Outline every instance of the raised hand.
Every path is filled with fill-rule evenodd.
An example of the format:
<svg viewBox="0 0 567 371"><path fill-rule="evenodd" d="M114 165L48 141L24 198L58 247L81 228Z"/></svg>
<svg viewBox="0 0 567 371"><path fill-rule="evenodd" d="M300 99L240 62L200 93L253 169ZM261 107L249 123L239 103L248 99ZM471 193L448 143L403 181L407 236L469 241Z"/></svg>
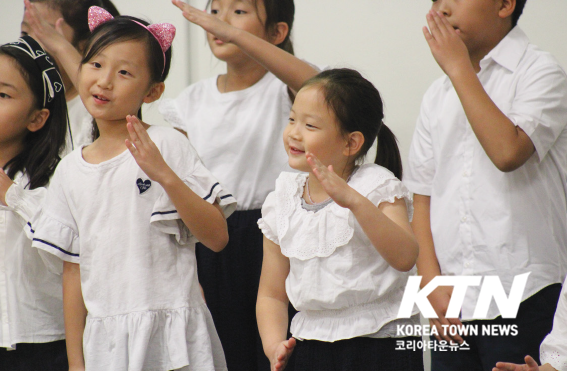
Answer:
<svg viewBox="0 0 567 371"><path fill-rule="evenodd" d="M197 9L181 0L172 0L173 4L183 11L183 16L189 21L199 26L219 39L224 42L232 42L234 33L239 30L238 29L221 20L213 15Z"/></svg>
<svg viewBox="0 0 567 371"><path fill-rule="evenodd" d="M273 358L270 360L271 366L271 371L283 371L287 365L287 364L296 344L295 338L291 337L291 338L282 342L277 345Z"/></svg>
<svg viewBox="0 0 567 371"><path fill-rule="evenodd" d="M25 19L27 24L30 28L29 33L33 38L40 42L46 51L51 54L57 54L57 48L62 44L69 44L69 41L65 38L64 23L63 18L59 18L56 22L54 27L41 18L34 4L28 0L24 0L25 8Z"/></svg>
<svg viewBox="0 0 567 371"><path fill-rule="evenodd" d="M525 365L522 365L510 363L498 362L492 371L539 371L540 369L538 365L532 357L528 355L524 359L526 363Z"/></svg>
<svg viewBox="0 0 567 371"><path fill-rule="evenodd" d="M125 144L140 167L151 180L161 183L174 172L171 169L166 163L157 147L151 139L140 121L137 117L129 115L127 118L127 128L131 139L125 139Z"/></svg>
<svg viewBox="0 0 567 371"><path fill-rule="evenodd" d="M6 204L5 197L8 190L13 183L13 182L4 171L1 167L0 169L0 204L6 206Z"/></svg>
<svg viewBox="0 0 567 371"><path fill-rule="evenodd" d="M311 166L312 172L323 187L326 193L341 207L349 208L356 202L357 197L363 197L346 183L347 182L335 173L332 165L326 166L322 164L318 158L312 153L307 152L306 155L307 163Z"/></svg>
<svg viewBox="0 0 567 371"><path fill-rule="evenodd" d="M459 35L460 31L453 28L443 14L438 13L431 9L426 17L429 28L423 26L423 32L426 40L436 61L446 74L450 77L462 67L472 67L472 65L467 47Z"/></svg>

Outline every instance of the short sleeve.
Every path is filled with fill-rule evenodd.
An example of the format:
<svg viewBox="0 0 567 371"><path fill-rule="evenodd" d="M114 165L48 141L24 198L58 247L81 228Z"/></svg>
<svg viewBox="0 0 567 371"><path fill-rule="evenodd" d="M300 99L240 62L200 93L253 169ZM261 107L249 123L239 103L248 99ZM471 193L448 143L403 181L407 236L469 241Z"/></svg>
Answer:
<svg viewBox="0 0 567 371"><path fill-rule="evenodd" d="M27 236L32 240L32 246L55 256L62 260L74 263L80 263L80 246L77 226L70 210L62 184L66 183L62 179L63 167L59 165L52 179L43 204L38 210L36 214L30 219L25 228ZM41 258L50 266L52 259Z"/></svg>
<svg viewBox="0 0 567 371"><path fill-rule="evenodd" d="M413 214L413 203L411 195L408 189L396 178L392 178L385 181L370 192L367 197L376 206L384 202L393 203L397 199L402 199L405 201L408 212L408 217L411 222Z"/></svg>
<svg viewBox="0 0 567 371"><path fill-rule="evenodd" d="M433 87L425 95L422 103L419 117L416 126L410 147L408 162L408 168L404 177L404 184L408 187L410 191L417 194L430 196L436 169L435 165L434 152L431 138L430 127L430 97Z"/></svg>
<svg viewBox="0 0 567 371"><path fill-rule="evenodd" d="M164 119L174 127L182 130L187 131L184 120L182 118L182 114L178 107L177 103L177 99L181 98L173 99L169 98L162 101L159 106L159 111L162 115Z"/></svg>
<svg viewBox="0 0 567 371"><path fill-rule="evenodd" d="M164 147L160 149L165 160L168 164L186 185L200 197L211 204L217 202L221 208L226 219L236 208L236 200L231 194L224 190L222 186L203 164L188 139L181 134L169 128L159 128L159 130L169 130L171 136ZM166 192L162 189L160 194L154 205L151 216L150 223L166 234L173 234L181 245L187 243L191 235Z"/></svg>
<svg viewBox="0 0 567 371"><path fill-rule="evenodd" d="M540 347L540 357L542 365L548 363L559 371L567 371L567 287L567 280L563 285L563 286L553 323L553 327L551 332L544 340Z"/></svg>
<svg viewBox="0 0 567 371"><path fill-rule="evenodd" d="M28 189L27 178L20 173L16 177L13 184L8 189L5 196L6 203L8 207L19 215L23 220L27 221L35 214L45 198L47 191L45 187L39 187L32 190Z"/></svg>
<svg viewBox="0 0 567 371"><path fill-rule="evenodd" d="M276 202L276 197L275 192L268 193L268 195L263 205L261 210L262 218L258 220L258 225L264 235L271 241L280 246L280 242L277 233L277 225Z"/></svg>
<svg viewBox="0 0 567 371"><path fill-rule="evenodd" d="M542 65L538 63L539 67L530 69L526 72L524 78L518 83L517 90L511 109L508 114L509 119L517 126L521 128L530 138L533 143L540 162L545 157L567 125L567 77L565 73L557 63L552 60ZM553 58L545 56L541 58Z"/></svg>

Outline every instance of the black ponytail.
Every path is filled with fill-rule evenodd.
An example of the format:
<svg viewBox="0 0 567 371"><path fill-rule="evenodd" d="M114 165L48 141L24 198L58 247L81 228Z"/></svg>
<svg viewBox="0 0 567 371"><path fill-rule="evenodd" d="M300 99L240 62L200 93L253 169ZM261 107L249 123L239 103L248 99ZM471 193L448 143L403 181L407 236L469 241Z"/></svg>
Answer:
<svg viewBox="0 0 567 371"><path fill-rule="evenodd" d="M356 155L355 161L362 159L377 139L378 147L375 163L392 171L397 178L401 180L403 172L401 158L396 138L392 132L383 122L384 116L382 99L377 89L357 71L342 68L324 71L304 83L303 87L312 86L320 87L327 105L333 112L340 126L340 130L345 134L357 131L362 133L365 140L360 150Z"/></svg>

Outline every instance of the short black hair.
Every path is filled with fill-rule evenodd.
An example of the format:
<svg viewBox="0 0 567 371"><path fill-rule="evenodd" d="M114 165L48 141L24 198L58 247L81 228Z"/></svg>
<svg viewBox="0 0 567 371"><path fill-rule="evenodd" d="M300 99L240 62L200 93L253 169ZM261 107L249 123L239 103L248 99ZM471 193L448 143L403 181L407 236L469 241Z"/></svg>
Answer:
<svg viewBox="0 0 567 371"><path fill-rule="evenodd" d="M527 0L516 0L516 6L514 11L512 15L512 27L514 27L517 25L518 21L522 14Z"/></svg>

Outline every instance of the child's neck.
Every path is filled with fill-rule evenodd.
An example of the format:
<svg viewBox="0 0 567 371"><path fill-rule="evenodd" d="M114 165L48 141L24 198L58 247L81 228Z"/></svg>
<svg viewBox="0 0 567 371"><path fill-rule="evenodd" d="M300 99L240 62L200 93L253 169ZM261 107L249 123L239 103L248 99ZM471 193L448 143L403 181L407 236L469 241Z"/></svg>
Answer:
<svg viewBox="0 0 567 371"><path fill-rule="evenodd" d="M263 78L268 71L263 66L254 61L249 61L246 63L227 63L227 73L221 76L217 81L218 90L222 93L247 89L255 84Z"/></svg>
<svg viewBox="0 0 567 371"><path fill-rule="evenodd" d="M0 141L0 168L2 168L11 160L18 155L22 151L24 146L22 142L17 142L1 143Z"/></svg>
<svg viewBox="0 0 567 371"><path fill-rule="evenodd" d="M100 135L93 143L83 149L83 157L86 162L96 164L109 160L123 153L127 148L125 144L125 140L130 138L126 125L128 121L124 120L114 121L109 121L97 120L97 125Z"/></svg>
<svg viewBox="0 0 567 371"><path fill-rule="evenodd" d="M509 28L505 27L498 31L494 33L494 37L489 40L485 40L484 45L480 46L474 50L469 50L469 55L474 69L476 73L479 73L481 69L480 66L480 61L494 49L507 35L512 29L510 24Z"/></svg>

